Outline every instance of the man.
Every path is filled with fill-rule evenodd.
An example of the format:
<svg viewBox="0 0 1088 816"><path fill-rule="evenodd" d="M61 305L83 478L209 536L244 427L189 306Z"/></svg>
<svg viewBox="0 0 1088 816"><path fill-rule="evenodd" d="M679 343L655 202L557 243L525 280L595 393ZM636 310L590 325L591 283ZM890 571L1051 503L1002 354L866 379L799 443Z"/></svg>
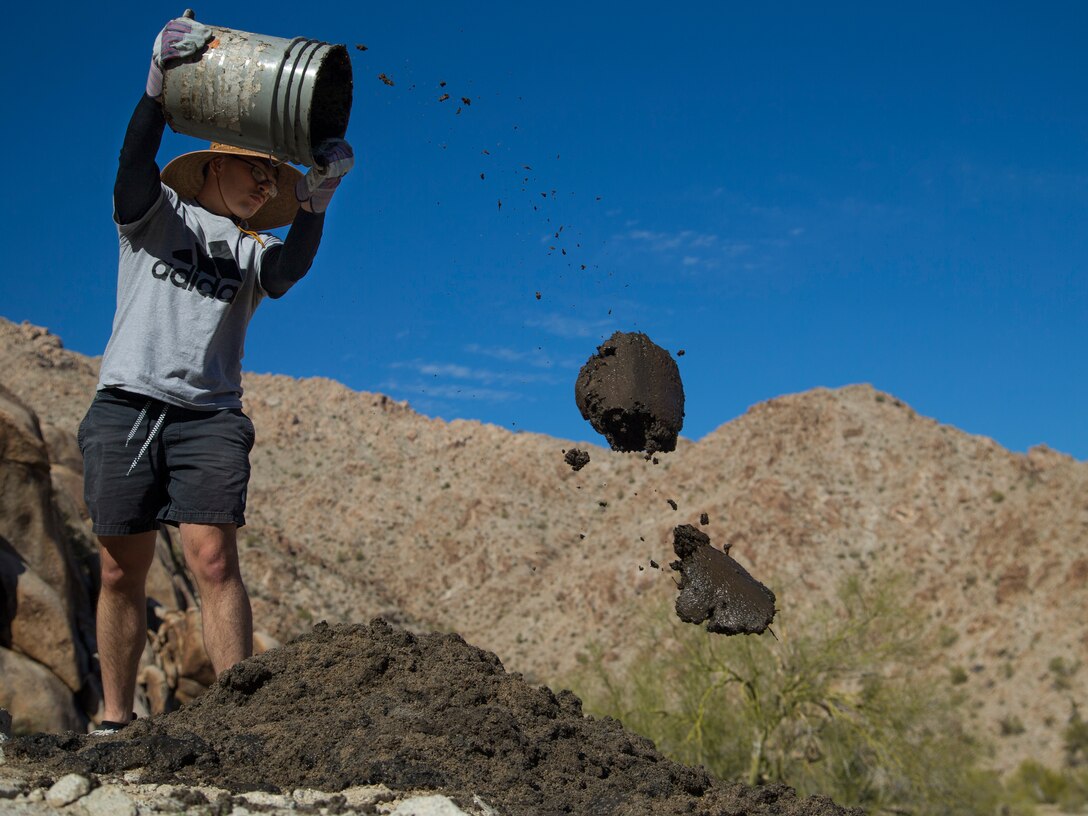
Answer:
<svg viewBox="0 0 1088 816"><path fill-rule="evenodd" d="M235 529L243 524L254 426L241 410L241 362L247 323L264 296L279 298L309 270L321 237L326 208L340 180L353 166L353 152L345 140L330 140L314 150L318 163L306 175L252 151L219 145L174 159L160 174L155 159L166 124L161 104L163 69L180 60L198 59L213 35L204 25L183 17L169 22L156 39L145 93L134 112L123 142L114 191L114 214L120 245L117 304L111 337L104 354L96 396L78 431L85 462L85 495L101 550L101 585L97 613L97 636L104 695L103 720L97 733L117 732L131 720L137 669L146 639L145 585L160 522L179 527L185 558L200 591L206 649L217 675L252 653L251 607L239 570ZM285 241L259 231L292 224Z"/></svg>

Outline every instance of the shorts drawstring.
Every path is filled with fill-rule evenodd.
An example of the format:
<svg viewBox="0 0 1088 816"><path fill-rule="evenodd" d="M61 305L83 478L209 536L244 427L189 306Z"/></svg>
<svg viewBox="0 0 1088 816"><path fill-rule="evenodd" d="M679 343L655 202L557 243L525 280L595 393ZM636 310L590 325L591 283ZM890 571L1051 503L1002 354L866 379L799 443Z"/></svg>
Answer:
<svg viewBox="0 0 1088 816"><path fill-rule="evenodd" d="M163 402L163 407L159 416L142 445L137 455L130 465L126 475L130 475L149 447L153 439L160 429L165 419L168 408L167 404ZM153 400L148 400L140 412L126 439L125 446L133 439L140 424L147 415L148 409L151 407Z"/></svg>

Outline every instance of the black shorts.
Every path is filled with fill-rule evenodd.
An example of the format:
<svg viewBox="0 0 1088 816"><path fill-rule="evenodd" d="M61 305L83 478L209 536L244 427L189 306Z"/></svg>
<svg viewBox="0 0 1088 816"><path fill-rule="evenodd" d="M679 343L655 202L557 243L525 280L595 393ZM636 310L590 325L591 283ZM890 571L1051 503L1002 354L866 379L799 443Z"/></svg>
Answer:
<svg viewBox="0 0 1088 816"><path fill-rule="evenodd" d="M99 390L79 428L78 441L84 460L84 496L97 535L126 535L155 530L160 522L175 525L182 522L244 525L244 513L250 469L249 454L255 439L253 423L240 409L201 411L183 408L114 388Z"/></svg>

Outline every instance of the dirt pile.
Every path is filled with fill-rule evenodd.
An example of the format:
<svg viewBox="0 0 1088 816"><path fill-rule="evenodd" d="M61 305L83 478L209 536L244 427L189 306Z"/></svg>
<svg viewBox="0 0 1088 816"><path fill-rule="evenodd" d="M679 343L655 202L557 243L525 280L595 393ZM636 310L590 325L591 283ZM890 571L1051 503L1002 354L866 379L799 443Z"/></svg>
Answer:
<svg viewBox="0 0 1088 816"><path fill-rule="evenodd" d="M616 331L583 366L576 381L575 398L582 415L597 432L605 436L613 450L629 452L644 451L648 453L675 451L677 438L683 424L684 412L684 392L677 365L670 355L643 333L626 333Z"/></svg>
<svg viewBox="0 0 1088 816"><path fill-rule="evenodd" d="M713 547L708 536L693 526L685 524L674 528L674 550L681 560L672 562L671 568L681 573L678 596L675 606L678 617L685 622L699 624L706 620L707 631L726 635L743 634L759 634L765 631L774 618L776 598L773 592L754 578L736 561L726 553Z"/></svg>
<svg viewBox="0 0 1088 816"><path fill-rule="evenodd" d="M137 723L109 738L43 735L19 738L9 744L16 759L44 761L58 771L105 774L144 767L143 781L213 785L235 791L312 789L336 791L359 785L382 783L394 789L438 789L469 802L475 793L503 814L671 814L675 813L826 814L847 812L822 797L800 800L788 787L749 788L718 783L704 772L665 759L649 741L624 730L618 721L583 717L579 699L567 690L558 694L506 672L497 656L468 645L457 635L414 635L377 619L369 625L318 626L285 646L250 659L227 671L209 693L178 712Z"/></svg>

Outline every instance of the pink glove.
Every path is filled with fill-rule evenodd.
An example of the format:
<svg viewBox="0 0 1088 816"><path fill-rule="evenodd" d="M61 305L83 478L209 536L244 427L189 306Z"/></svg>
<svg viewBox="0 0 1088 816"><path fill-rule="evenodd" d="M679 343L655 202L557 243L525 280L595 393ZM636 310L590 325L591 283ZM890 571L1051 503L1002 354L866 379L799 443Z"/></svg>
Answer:
<svg viewBox="0 0 1088 816"><path fill-rule="evenodd" d="M353 168L354 156L350 143L342 139L328 139L314 150L315 165L296 183L296 196L300 203L308 203L311 211L315 213L324 213L341 179Z"/></svg>
<svg viewBox="0 0 1088 816"><path fill-rule="evenodd" d="M214 35L209 28L186 16L169 21L157 37L153 47L153 54L147 80L146 93L153 98L158 98L162 95L163 70L173 64L190 59L195 56L199 58Z"/></svg>

